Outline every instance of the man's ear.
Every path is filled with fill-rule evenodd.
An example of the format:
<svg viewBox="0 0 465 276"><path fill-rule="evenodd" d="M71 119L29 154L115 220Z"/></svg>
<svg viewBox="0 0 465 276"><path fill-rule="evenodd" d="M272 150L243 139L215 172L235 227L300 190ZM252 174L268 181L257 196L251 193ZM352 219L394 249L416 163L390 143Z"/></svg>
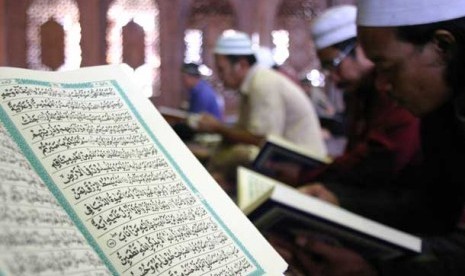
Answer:
<svg viewBox="0 0 465 276"><path fill-rule="evenodd" d="M438 30L434 33L432 41L435 46L435 48L439 53L442 56L447 60L448 60L453 57L453 51L455 46L456 48L456 40L454 35L448 31L446 30Z"/></svg>

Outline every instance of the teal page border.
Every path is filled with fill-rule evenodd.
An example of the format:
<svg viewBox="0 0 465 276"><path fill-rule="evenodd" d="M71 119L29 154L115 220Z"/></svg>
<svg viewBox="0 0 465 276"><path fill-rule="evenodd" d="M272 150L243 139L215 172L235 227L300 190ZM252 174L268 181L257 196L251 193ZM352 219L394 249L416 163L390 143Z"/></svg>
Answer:
<svg viewBox="0 0 465 276"><path fill-rule="evenodd" d="M0 105L0 119L3 123L10 134L19 146L22 151L33 167L63 207L77 227L83 234L91 246L108 268L113 275L118 275L115 269L86 228L64 196L52 180L52 179L16 127L3 108ZM154 134L150 130L125 93L116 80L107 80L112 84L144 129L149 135L152 140L163 153L176 171L194 193L198 196L200 193L182 171L179 166L162 144L158 140ZM264 270L226 225L210 205L200 196L201 202L230 237L252 262L257 269L249 275L253 276L265 274ZM26 79L13 79L17 83L25 85L30 84L40 86L52 87L53 84L57 84L64 88L88 88L93 87L93 82L71 83L55 83ZM103 81L95 81L95 83L100 83Z"/></svg>

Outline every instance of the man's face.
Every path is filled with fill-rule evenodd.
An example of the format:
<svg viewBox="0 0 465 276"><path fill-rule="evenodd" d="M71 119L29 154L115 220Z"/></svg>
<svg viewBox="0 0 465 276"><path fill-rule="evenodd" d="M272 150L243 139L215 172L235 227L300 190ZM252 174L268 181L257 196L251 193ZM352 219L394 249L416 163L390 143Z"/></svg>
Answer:
<svg viewBox="0 0 465 276"><path fill-rule="evenodd" d="M189 89L193 87L194 85L194 77L186 73L182 73L182 79L184 86L188 88Z"/></svg>
<svg viewBox="0 0 465 276"><path fill-rule="evenodd" d="M233 64L229 61L226 56L220 55L215 55L216 72L219 78L223 83L226 88L235 89L239 89L243 79L241 73L241 67L240 62Z"/></svg>
<svg viewBox="0 0 465 276"><path fill-rule="evenodd" d="M373 68L373 64L365 57L361 49L353 45L349 45L348 48L340 50L334 47L330 47L324 48L318 51L317 54L324 70L326 70L327 74L337 87L348 93L352 93L359 89L363 80ZM354 57L355 50L356 52Z"/></svg>
<svg viewBox="0 0 465 276"><path fill-rule="evenodd" d="M402 41L398 39L394 28L385 28L359 27L358 32L358 38L365 52L366 56L374 62L377 72L377 78L376 82L377 86L389 91L389 93L398 103L406 108L415 115L421 116L430 112L441 106L451 95L444 78L446 67L446 63L437 46L433 42L428 43L423 47L419 47L407 42Z"/></svg>

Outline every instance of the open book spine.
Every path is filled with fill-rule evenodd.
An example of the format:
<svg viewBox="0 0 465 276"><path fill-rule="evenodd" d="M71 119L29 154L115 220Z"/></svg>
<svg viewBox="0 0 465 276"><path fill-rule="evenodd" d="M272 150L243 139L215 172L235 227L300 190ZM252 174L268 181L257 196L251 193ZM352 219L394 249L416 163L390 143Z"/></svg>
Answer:
<svg viewBox="0 0 465 276"><path fill-rule="evenodd" d="M0 118L31 164L112 273L123 275L144 275L148 273L162 275L215 273L222 274L234 271L236 275L263 274L263 269L230 230L194 185L147 125L118 81L112 79L66 82L44 80L40 77L6 78L0 80ZM82 71L78 74L90 80L99 71L95 70L87 72ZM116 79L124 79L123 74Z"/></svg>

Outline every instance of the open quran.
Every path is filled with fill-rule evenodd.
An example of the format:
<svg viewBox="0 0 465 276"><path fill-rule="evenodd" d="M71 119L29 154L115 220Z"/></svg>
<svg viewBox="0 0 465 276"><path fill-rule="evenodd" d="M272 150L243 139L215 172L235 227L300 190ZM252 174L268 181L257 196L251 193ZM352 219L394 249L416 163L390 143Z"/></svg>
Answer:
<svg viewBox="0 0 465 276"><path fill-rule="evenodd" d="M356 251L366 258L373 260L383 260L422 253L422 242L420 238L374 221L300 192L294 188L269 177L243 167L238 168L238 205L263 234L274 232L293 239L295 235L304 233L315 239L321 240L335 246L341 246L350 248Z"/></svg>
<svg viewBox="0 0 465 276"><path fill-rule="evenodd" d="M288 266L284 261L223 191L177 136L148 99L141 97L137 88L121 65L107 65L66 72L43 72L12 68L0 68L0 275L265 275L282 275Z"/></svg>

